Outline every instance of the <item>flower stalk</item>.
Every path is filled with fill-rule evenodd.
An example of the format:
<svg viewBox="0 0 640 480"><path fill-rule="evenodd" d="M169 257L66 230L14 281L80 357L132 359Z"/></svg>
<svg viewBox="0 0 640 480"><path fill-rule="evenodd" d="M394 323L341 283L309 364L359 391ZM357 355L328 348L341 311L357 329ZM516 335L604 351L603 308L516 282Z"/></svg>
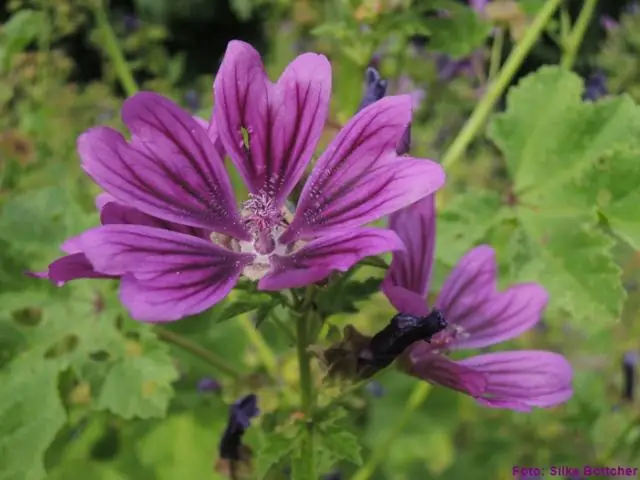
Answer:
<svg viewBox="0 0 640 480"><path fill-rule="evenodd" d="M471 142L484 126L496 103L507 89L518 70L544 30L547 24L563 0L546 0L546 2L522 39L512 51L494 81L489 87L485 95L477 105L466 123L446 152L442 160L442 164L445 169L450 169L462 156Z"/></svg>

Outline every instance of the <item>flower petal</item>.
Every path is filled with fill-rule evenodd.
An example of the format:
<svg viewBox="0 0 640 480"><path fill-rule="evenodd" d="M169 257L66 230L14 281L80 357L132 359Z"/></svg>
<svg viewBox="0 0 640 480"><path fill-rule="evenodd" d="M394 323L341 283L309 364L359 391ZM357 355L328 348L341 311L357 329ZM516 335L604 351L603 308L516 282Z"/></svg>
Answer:
<svg viewBox="0 0 640 480"><path fill-rule="evenodd" d="M106 127L96 127L82 134L78 140L78 148L83 168L98 184L120 201L153 216L181 224L205 228L244 239L250 238L240 219L230 182L220 158L205 131L193 118L172 102L156 94L144 92L127 99L123 107L122 116L133 135L131 143L127 143L120 133Z"/></svg>
<svg viewBox="0 0 640 480"><path fill-rule="evenodd" d="M116 201L110 201L102 206L100 216L102 225L120 224L141 225L159 228L172 231L183 233L201 238L208 238L207 231L202 229L179 224L154 217L128 206L122 204Z"/></svg>
<svg viewBox="0 0 640 480"><path fill-rule="evenodd" d="M102 278L117 278L110 275L106 275L95 271L92 265L83 253L75 253L61 257L49 265L47 272L27 272L27 275L37 278L44 278L48 279L57 286L63 286L66 282L77 279Z"/></svg>
<svg viewBox="0 0 640 480"><path fill-rule="evenodd" d="M274 255L270 257L273 268L267 275L260 280L259 288L263 290L277 290L287 288L294 288L316 282L327 277L333 270L346 271L363 258L385 252L404 248L401 241L395 233L389 230L370 228L363 228L335 235L322 237L310 242L291 255L283 256Z"/></svg>
<svg viewBox="0 0 640 480"><path fill-rule="evenodd" d="M438 190L444 183L445 175L441 166L431 161L398 156L395 149L411 118L411 104L409 96L390 96L373 103L357 114L338 134L318 161L303 189L293 222L281 238L281 242L288 243L300 238L305 239L363 225L411 204Z"/></svg>
<svg viewBox="0 0 640 480"><path fill-rule="evenodd" d="M517 337L537 324L548 301L548 294L543 287L535 283L515 285L503 293L496 293L489 297L485 301L472 316L468 316L462 326L467 335L456 340L450 345L450 349L475 348L482 348Z"/></svg>
<svg viewBox="0 0 640 480"><path fill-rule="evenodd" d="M486 380L482 373L474 369L453 361L439 354L431 353L429 346L427 342L419 342L418 344L411 347L408 355L410 368L410 374L429 382L441 385L472 396L477 396L485 392Z"/></svg>
<svg viewBox="0 0 640 480"><path fill-rule="evenodd" d="M243 268L253 260L253 255L233 252L196 237L146 226L130 225L108 225L85 232L81 237L83 250L95 269L115 275L128 275L121 285L121 298L135 319L143 321L170 321L201 312L224 298L234 286Z"/></svg>
<svg viewBox="0 0 640 480"><path fill-rule="evenodd" d="M193 116L194 120L206 131L218 154L222 160L224 160L226 153L223 145L219 136L217 128L212 117L211 122L197 116Z"/></svg>
<svg viewBox="0 0 640 480"><path fill-rule="evenodd" d="M544 408L556 406L569 400L573 393L572 385L573 371L568 361L561 355L555 353L543 351L511 351L493 353L476 356L457 362L460 365L482 372L487 380L485 392L476 400L487 406L497 408L507 408L522 411L529 411L533 407L539 407Z"/></svg>
<svg viewBox="0 0 640 480"><path fill-rule="evenodd" d="M496 266L494 250L488 246L479 246L467 252L453 269L443 286L436 302L436 307L440 309L449 323L463 327L476 316L481 305L495 292L496 284Z"/></svg>
<svg viewBox="0 0 640 480"><path fill-rule="evenodd" d="M328 113L331 89L331 67L325 56L309 53L300 55L288 65L275 85L270 82L265 72L259 53L247 43L232 40L228 45L226 52L214 84L215 105L214 112L217 127L224 146L253 193L263 192L274 199L277 205L281 205L299 180L312 156L323 130ZM248 133L248 151L245 145L242 128Z"/></svg>
<svg viewBox="0 0 640 480"><path fill-rule="evenodd" d="M429 196L407 207L392 214L389 219L389 227L397 233L407 247L405 251L394 252L392 262L384 283L401 287L414 292L423 297L427 295L432 268L434 254L436 226L435 205L435 194Z"/></svg>
<svg viewBox="0 0 640 480"><path fill-rule="evenodd" d="M417 316L426 316L429 312L426 300L424 297L414 292L401 287L395 286L384 281L382 287L383 292L393 306L401 313L406 313Z"/></svg>

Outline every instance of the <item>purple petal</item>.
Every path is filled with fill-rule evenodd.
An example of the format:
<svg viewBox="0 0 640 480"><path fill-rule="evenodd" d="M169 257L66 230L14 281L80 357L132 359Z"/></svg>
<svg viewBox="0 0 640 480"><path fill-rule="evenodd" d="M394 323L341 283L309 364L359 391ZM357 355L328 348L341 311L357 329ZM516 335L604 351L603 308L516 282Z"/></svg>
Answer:
<svg viewBox="0 0 640 480"><path fill-rule="evenodd" d="M94 128L81 135L77 142L84 169L97 183L121 202L153 216L181 224L204 228L244 239L250 238L240 219L230 182L220 158L205 131L192 117L170 101L156 94L143 92L128 99L123 106L122 117L134 135L128 144L119 132L106 127Z"/></svg>
<svg viewBox="0 0 640 480"><path fill-rule="evenodd" d="M277 205L282 204L301 177L310 160L322 133L328 113L331 89L331 66L324 56L310 53L304 54L292 61L284 71L276 84L270 82L265 72L259 53L250 44L232 40L228 45L225 55L214 84L215 104L214 114L222 142L248 185L251 193L264 192L275 200ZM242 128L248 133L249 149L245 147Z"/></svg>
<svg viewBox="0 0 640 480"><path fill-rule="evenodd" d="M414 292L423 297L427 294L432 268L434 252L436 227L435 220L435 196L431 195L393 214L389 218L389 227L397 233L406 246L406 251L394 252L392 262L385 281L392 285L402 287Z"/></svg>
<svg viewBox="0 0 640 480"><path fill-rule="evenodd" d="M135 319L143 321L171 321L201 312L224 298L234 286L244 267L254 259L253 255L233 252L196 237L146 226L128 225L108 225L85 232L81 238L85 254L96 270L114 275L126 275L121 282L121 299Z"/></svg>
<svg viewBox="0 0 640 480"><path fill-rule="evenodd" d="M563 356L555 353L543 351L513 351L486 354L473 357L458 362L459 365L469 367L483 373L487 381L485 392L476 400L487 406L497 408L507 408L520 411L530 411L532 407L539 407L544 408L556 406L569 400L573 393L572 384L573 372L571 366Z"/></svg>
<svg viewBox="0 0 640 480"><path fill-rule="evenodd" d="M537 324L548 301L548 295L545 289L539 285L534 283L516 285L502 293L497 293L487 298L474 314L466 317L463 323L457 323L463 328L467 335L455 341L450 347L451 349L474 348L482 348L517 337Z"/></svg>
<svg viewBox="0 0 640 480"><path fill-rule="evenodd" d="M27 275L37 278L41 278L48 279L57 286L63 286L66 282L77 279L102 278L117 278L112 276L103 274L95 271L92 265L83 253L75 253L61 257L49 265L47 272L27 272Z"/></svg>
<svg viewBox="0 0 640 480"><path fill-rule="evenodd" d="M488 246L479 246L467 252L454 268L445 282L436 303L436 307L442 311L449 323L463 327L473 319L481 305L495 292L496 284L496 266L494 250Z"/></svg>
<svg viewBox="0 0 640 480"><path fill-rule="evenodd" d="M414 292L401 287L397 287L391 284L385 279L382 286L382 289L385 295L398 312L406 313L417 316L426 316L429 312L426 300L424 297Z"/></svg>
<svg viewBox="0 0 640 480"><path fill-rule="evenodd" d="M483 374L476 370L450 360L442 355L431 353L429 345L425 342L422 342L412 347L409 354L411 369L410 373L415 376L431 383L441 385L472 396L477 396L485 392L486 380Z"/></svg>
<svg viewBox="0 0 640 480"><path fill-rule="evenodd" d="M202 118L197 116L193 116L194 120L206 131L218 154L222 160L224 160L226 153L223 145L219 137L218 130L216 126L214 121L209 122Z"/></svg>
<svg viewBox="0 0 640 480"><path fill-rule="evenodd" d="M260 280L259 288L263 290L278 290L286 288L294 288L313 283L325 278L333 271L346 271L363 258L385 252L404 248L401 241L395 233L389 230L370 228L363 228L344 233L319 238L310 242L294 253L286 256L271 255L271 261L274 266L272 271Z"/></svg>
<svg viewBox="0 0 640 480"><path fill-rule="evenodd" d="M391 96L382 99L370 105L353 117L339 133L318 161L303 190L291 225L281 238L282 243L288 243L300 238L305 239L363 225L411 204L435 192L444 184L445 175L441 166L435 162L396 155L396 147L411 119L411 102L409 96Z"/></svg>
<svg viewBox="0 0 640 480"><path fill-rule="evenodd" d="M100 216L102 225L124 224L150 226L163 229L187 234L202 238L207 238L208 236L205 230L178 224L153 217L133 208L122 204L116 201L110 201L102 206Z"/></svg>

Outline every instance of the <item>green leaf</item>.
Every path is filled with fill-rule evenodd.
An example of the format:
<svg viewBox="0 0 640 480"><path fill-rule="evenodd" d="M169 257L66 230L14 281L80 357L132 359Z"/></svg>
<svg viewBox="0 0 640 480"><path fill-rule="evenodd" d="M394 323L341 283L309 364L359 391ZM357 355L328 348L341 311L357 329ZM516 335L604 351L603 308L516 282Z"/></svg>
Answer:
<svg viewBox="0 0 640 480"><path fill-rule="evenodd" d="M342 428L337 428L333 427L322 431L320 435L320 450L326 453L335 461L346 460L358 466L362 465L361 447L357 437L352 433Z"/></svg>
<svg viewBox="0 0 640 480"><path fill-rule="evenodd" d="M438 52L447 54L456 59L469 55L476 49L483 45L492 28L491 24L485 20L475 11L467 6L452 3L447 5L448 14L446 17L428 18L424 20L426 29L430 32L429 39L429 49Z"/></svg>
<svg viewBox="0 0 640 480"><path fill-rule="evenodd" d="M325 289L320 290L317 297L318 308L320 308L325 316L346 312L347 313L355 313L359 311L356 302L363 301L379 291L381 280L380 278L371 277L364 280L354 280L350 278L346 281L340 280L331 285Z"/></svg>
<svg viewBox="0 0 640 480"><path fill-rule="evenodd" d="M261 448L257 454L255 466L255 475L256 480L261 480L266 477L272 467L277 465L288 456L289 456L298 445L300 438L296 435L292 436L288 434L286 435L279 433L270 433Z"/></svg>
<svg viewBox="0 0 640 480"><path fill-rule="evenodd" d="M173 396L173 390L171 384L179 377L171 358L167 353L163 345L159 344L157 340L149 338L144 342L138 344L131 341L128 351L119 361L112 366L107 374L96 402L96 408L109 410L127 419L135 417L144 418L163 417L166 413L169 402Z"/></svg>
<svg viewBox="0 0 640 480"><path fill-rule="evenodd" d="M0 480L37 480L45 478L46 474L43 463L43 455L66 420L66 414L58 392L58 369L55 364L44 362L37 363L22 363L14 366L0 376L0 459Z"/></svg>
<svg viewBox="0 0 640 480"><path fill-rule="evenodd" d="M38 38L41 33L43 28L48 28L43 13L38 11L27 9L19 9L2 27L2 46L0 50L0 72L10 67L12 56L23 50Z"/></svg>
<svg viewBox="0 0 640 480"><path fill-rule="evenodd" d="M438 211L436 243L436 258L447 265L452 266L471 248L484 238L489 229L504 217L496 213L500 211L502 203L500 196L495 192L486 190L473 190L456 196L449 202L445 203L444 207Z"/></svg>
<svg viewBox="0 0 640 480"><path fill-rule="evenodd" d="M620 183L620 176L637 170L630 153L622 165L613 169L607 158L617 151L633 151L640 147L640 110L627 96L594 103L582 103L582 81L578 76L555 67L544 67L520 82L508 95L506 112L496 116L489 128L490 137L502 151L513 182L513 213L519 224L510 246L513 279L542 282L551 292L550 310L569 314L583 325L595 329L612 322L619 317L625 295L620 281L620 271L611 254L612 242L599 227L596 213L600 204L601 213L612 215L614 228L624 225L621 235L633 235L634 221L625 217L634 198L632 182Z"/></svg>
<svg viewBox="0 0 640 480"><path fill-rule="evenodd" d="M215 323L223 322L257 309L270 309L276 305L276 299L271 295L258 292L247 292L236 290L233 295L228 298L224 301L214 306L210 311L211 317Z"/></svg>

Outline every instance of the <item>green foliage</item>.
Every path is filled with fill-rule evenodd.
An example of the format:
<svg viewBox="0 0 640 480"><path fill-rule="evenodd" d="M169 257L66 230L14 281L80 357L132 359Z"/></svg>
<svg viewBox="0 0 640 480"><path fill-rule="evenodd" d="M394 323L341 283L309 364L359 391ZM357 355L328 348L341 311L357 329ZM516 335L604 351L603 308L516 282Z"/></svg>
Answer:
<svg viewBox="0 0 640 480"><path fill-rule="evenodd" d="M506 207L517 217L518 225L510 246L513 278L521 280L539 281L552 292L551 307L557 311L567 311L579 324L595 329L607 325L619 318L625 296L620 280L620 271L611 252L613 242L599 227L596 213L600 204L605 203L599 212L603 215L614 213L611 225L616 231L618 224L614 216L637 192L627 183L618 182L619 169L626 174L638 173L637 164L640 153L634 154L640 135L640 110L627 96L593 103L581 102L582 82L577 76L553 67L546 67L522 81L509 95L507 111L495 117L490 129L490 136L502 151L512 180L513 206ZM621 166L612 167L612 162L605 159L621 148L631 149ZM622 235L629 236L628 223ZM637 184L640 180L637 176L629 182Z"/></svg>

